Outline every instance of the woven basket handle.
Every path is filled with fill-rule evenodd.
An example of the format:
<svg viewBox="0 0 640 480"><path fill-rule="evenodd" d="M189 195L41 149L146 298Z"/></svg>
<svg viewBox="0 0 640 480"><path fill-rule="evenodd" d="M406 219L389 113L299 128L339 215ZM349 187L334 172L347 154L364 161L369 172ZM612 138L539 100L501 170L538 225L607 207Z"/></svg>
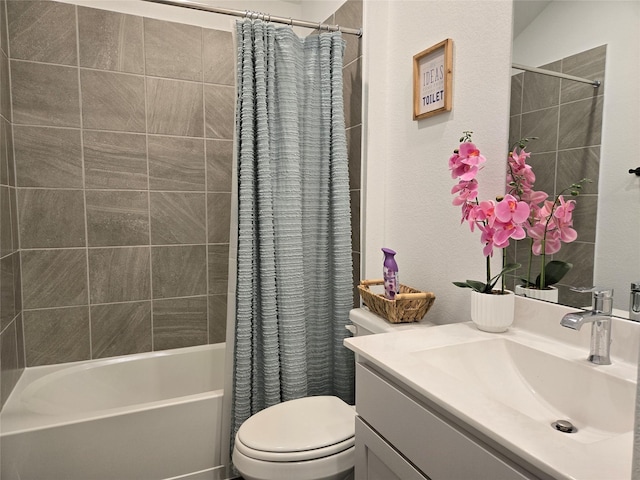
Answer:
<svg viewBox="0 0 640 480"><path fill-rule="evenodd" d="M407 300L426 299L431 297L431 294L427 292L420 292L416 293L407 293L397 294L395 297L396 300Z"/></svg>
<svg viewBox="0 0 640 480"><path fill-rule="evenodd" d="M382 279L375 279L373 280L361 280L360 284L364 286L376 285L380 285L384 284L384 280Z"/></svg>

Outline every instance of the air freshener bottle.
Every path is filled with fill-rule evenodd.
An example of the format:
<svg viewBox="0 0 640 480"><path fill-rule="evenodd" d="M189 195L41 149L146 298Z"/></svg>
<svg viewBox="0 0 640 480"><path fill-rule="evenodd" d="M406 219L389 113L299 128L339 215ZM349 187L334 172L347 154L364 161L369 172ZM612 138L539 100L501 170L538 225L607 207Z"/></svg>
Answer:
<svg viewBox="0 0 640 480"><path fill-rule="evenodd" d="M386 299L395 300L396 293L399 293L398 266L394 257L396 252L388 248L382 248L384 255L383 272L385 295Z"/></svg>

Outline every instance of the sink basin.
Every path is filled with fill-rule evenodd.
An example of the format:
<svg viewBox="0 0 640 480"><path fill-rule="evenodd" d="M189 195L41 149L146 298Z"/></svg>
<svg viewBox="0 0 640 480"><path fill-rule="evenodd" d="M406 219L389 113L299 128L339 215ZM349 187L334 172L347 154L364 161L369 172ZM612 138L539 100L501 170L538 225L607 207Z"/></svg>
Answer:
<svg viewBox="0 0 640 480"><path fill-rule="evenodd" d="M411 352L415 360L432 369L436 369L462 383L470 395L477 394L483 395L532 419L549 425L556 420L569 420L578 430L577 434L564 434L578 442L589 443L631 432L634 426L635 384L607 373L605 368L589 364L585 361L570 360L505 338L495 338Z"/></svg>

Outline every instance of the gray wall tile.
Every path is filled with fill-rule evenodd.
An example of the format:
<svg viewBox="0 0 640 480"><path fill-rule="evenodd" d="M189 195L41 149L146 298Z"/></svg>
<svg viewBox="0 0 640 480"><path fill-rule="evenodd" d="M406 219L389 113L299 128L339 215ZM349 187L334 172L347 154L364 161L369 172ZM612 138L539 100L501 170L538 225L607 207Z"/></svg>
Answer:
<svg viewBox="0 0 640 480"><path fill-rule="evenodd" d="M561 102L565 103L578 100L591 98L596 95L602 95L604 92L605 74L606 58L606 44L577 54L563 59L562 64L562 72L571 75L600 81L601 85L597 88L587 84L571 81L563 80L561 86Z"/></svg>
<svg viewBox="0 0 640 480"><path fill-rule="evenodd" d="M151 330L151 301L100 305L91 306L91 332L92 354L93 358L99 358L145 352L152 350Z"/></svg>
<svg viewBox="0 0 640 480"><path fill-rule="evenodd" d="M528 113L522 115L521 135L528 138L533 137L539 137L536 141L529 143L527 150L531 152L542 152L555 151L557 148L559 108L556 107L549 108Z"/></svg>
<svg viewBox="0 0 640 480"><path fill-rule="evenodd" d="M145 116L144 77L118 73L80 69L82 93L82 115L84 128L133 132L145 132Z"/></svg>
<svg viewBox="0 0 640 480"><path fill-rule="evenodd" d="M560 78L538 74L530 72L524 72L522 96L522 113L527 113L559 105L560 97ZM544 69L559 72L561 68L561 62L559 61L543 67Z"/></svg>
<svg viewBox="0 0 640 480"><path fill-rule="evenodd" d="M23 189L18 190L19 206L20 210L19 214L20 236L21 248L81 247L86 245L85 236L84 213L84 202L82 190L34 189Z"/></svg>
<svg viewBox="0 0 640 480"><path fill-rule="evenodd" d="M236 59L232 33L217 30L203 29L203 48L204 82L210 83L234 86L235 78L235 65Z"/></svg>
<svg viewBox="0 0 640 480"><path fill-rule="evenodd" d="M32 309L65 306L84 305L88 303L87 286L87 270L86 249L57 249L55 250L26 250L21 252L23 287L23 308Z"/></svg>
<svg viewBox="0 0 640 480"><path fill-rule="evenodd" d="M594 98L561 105L560 108L560 114L558 140L558 148L563 149L596 145L601 144L603 102L604 96L594 97Z"/></svg>
<svg viewBox="0 0 640 480"><path fill-rule="evenodd" d="M207 297L202 295L197 297L181 298L158 300L153 300L154 350L177 348L208 343L207 306Z"/></svg>
<svg viewBox="0 0 640 480"><path fill-rule="evenodd" d="M13 130L14 134L15 156L17 168L17 185L23 187L44 187L83 188L81 138L79 129L64 129L60 128L20 126L16 125Z"/></svg>
<svg viewBox="0 0 640 480"><path fill-rule="evenodd" d="M335 13L334 22L338 25L348 26L351 28L361 28L363 19L363 4L362 0L347 0ZM351 63L362 55L362 45L361 38L354 35L344 35L343 37L346 43L343 61L344 65Z"/></svg>
<svg viewBox="0 0 640 480"><path fill-rule="evenodd" d="M147 77L147 111L148 133L196 137L202 137L204 133L204 121L202 85L196 83Z"/></svg>
<svg viewBox="0 0 640 480"><path fill-rule="evenodd" d="M90 358L89 312L87 306L80 307L40 310L33 310L24 312L24 326L26 361L27 367L67 362L85 360Z"/></svg>
<svg viewBox="0 0 640 480"><path fill-rule="evenodd" d="M362 123L362 60L360 57L358 60L351 63L343 69L343 91L345 120L345 126L348 128Z"/></svg>
<svg viewBox="0 0 640 480"><path fill-rule="evenodd" d="M226 341L226 330L227 308L227 294L220 294L218 295L209 295L208 298L209 303L208 310L208 321L209 343L220 343Z"/></svg>
<svg viewBox="0 0 640 480"><path fill-rule="evenodd" d="M148 196L147 192L129 191L105 191L87 190L86 195L86 202L88 241L89 246L147 245L149 244L149 217Z"/></svg>
<svg viewBox="0 0 640 480"><path fill-rule="evenodd" d="M13 256L17 256L18 253L6 256L0 259L0 331L4 330L14 319L17 313L15 304L14 279L15 276Z"/></svg>
<svg viewBox="0 0 640 480"><path fill-rule="evenodd" d="M231 192L232 182L233 143L234 142L230 140L206 140L206 158L207 180L207 190L211 192Z"/></svg>
<svg viewBox="0 0 640 480"><path fill-rule="evenodd" d="M12 131L13 131L12 125L2 116L0 116L0 185L14 185L15 182L12 174L10 176L10 170L13 174L14 169ZM12 165L10 168L10 162Z"/></svg>
<svg viewBox="0 0 640 480"><path fill-rule="evenodd" d="M204 139L155 136L149 136L148 141L149 163L149 189L154 190L205 191L205 162Z"/></svg>
<svg viewBox="0 0 640 480"><path fill-rule="evenodd" d="M75 22L75 6L67 4L49 1L23 1L9 0L7 4L10 50L12 58L67 65L77 65L77 48ZM39 41L34 41L35 36Z"/></svg>
<svg viewBox="0 0 640 480"><path fill-rule="evenodd" d="M581 194L598 194L599 167L600 163L600 146L595 147L590 147L559 151L558 153L557 176L556 182L557 186L557 192L584 178L590 179L591 182L583 184L583 188L580 190Z"/></svg>
<svg viewBox="0 0 640 480"><path fill-rule="evenodd" d="M13 105L13 119L15 124L24 124L58 126L80 127L80 115L79 90L77 68L11 60L11 78Z"/></svg>
<svg viewBox="0 0 640 480"><path fill-rule="evenodd" d="M510 115L518 115L522 113L522 105L523 85L524 73L520 73L511 77L510 100Z"/></svg>
<svg viewBox="0 0 640 480"><path fill-rule="evenodd" d="M89 268L90 302L93 304L131 301L138 300L146 300L151 298L150 283L151 279L150 266L150 247L125 247L123 248L101 248L89 249Z"/></svg>
<svg viewBox="0 0 640 480"><path fill-rule="evenodd" d="M123 189L142 190L148 188L147 167L147 157L146 152L147 144L145 135L138 134L92 131L84 131L83 142L84 154L85 184L86 188L97 189Z"/></svg>
<svg viewBox="0 0 640 480"><path fill-rule="evenodd" d="M204 90L205 106L206 128L206 134L207 138L232 139L235 127L234 117L235 99L235 91L233 87L214 85L205 85Z"/></svg>
<svg viewBox="0 0 640 480"><path fill-rule="evenodd" d="M203 244L192 246L178 246L152 247L152 286L154 299L162 298L192 296L206 294L206 248Z"/></svg>
<svg viewBox="0 0 640 480"><path fill-rule="evenodd" d="M202 28L190 25L145 18L144 23L144 41L146 72L148 75L187 80L202 81ZM168 57L172 61L167 61Z"/></svg>
<svg viewBox="0 0 640 480"><path fill-rule="evenodd" d="M349 185L350 189L361 189L361 160L362 126L358 125L347 129L346 133L348 157L349 157Z"/></svg>
<svg viewBox="0 0 640 480"><path fill-rule="evenodd" d="M208 258L209 294L227 294L228 280L229 256L229 245L208 245Z"/></svg>
<svg viewBox="0 0 640 480"><path fill-rule="evenodd" d="M9 60L7 56L4 52L0 52L0 112L5 119L11 120L12 116L11 94L10 87L10 77Z"/></svg>
<svg viewBox="0 0 640 480"><path fill-rule="evenodd" d="M80 66L113 71L135 73L144 74L143 35L143 21L142 17L78 6L78 19Z"/></svg>
<svg viewBox="0 0 640 480"><path fill-rule="evenodd" d="M15 250L13 243L13 238L12 229L17 227L16 223L12 222L10 197L12 188L5 186L0 186L0 258L11 253Z"/></svg>
<svg viewBox="0 0 640 480"><path fill-rule="evenodd" d="M360 206L361 202L360 198L361 190L350 190L351 224L352 250L356 251L360 251L361 246L360 229Z"/></svg>
<svg viewBox="0 0 640 480"><path fill-rule="evenodd" d="M10 326L5 329L0 335L0 409L4 405L20 376L21 370L18 361L17 327L15 322L12 322Z"/></svg>
<svg viewBox="0 0 640 480"><path fill-rule="evenodd" d="M0 50L6 54L8 53L8 34L7 27L6 4L6 0L0 0Z"/></svg>
<svg viewBox="0 0 640 480"><path fill-rule="evenodd" d="M204 244L206 240L206 216L205 193L167 192L151 192L150 199L151 243L155 245L178 244Z"/></svg>
<svg viewBox="0 0 640 480"><path fill-rule="evenodd" d="M207 200L208 227L208 243L229 243L230 232L231 193L207 193Z"/></svg>
<svg viewBox="0 0 640 480"><path fill-rule="evenodd" d="M556 192L555 187L557 156L557 151L550 151L552 152L537 153L533 153L529 158L527 162L532 168L536 176L535 186L534 191L543 191L550 195L554 195Z"/></svg>

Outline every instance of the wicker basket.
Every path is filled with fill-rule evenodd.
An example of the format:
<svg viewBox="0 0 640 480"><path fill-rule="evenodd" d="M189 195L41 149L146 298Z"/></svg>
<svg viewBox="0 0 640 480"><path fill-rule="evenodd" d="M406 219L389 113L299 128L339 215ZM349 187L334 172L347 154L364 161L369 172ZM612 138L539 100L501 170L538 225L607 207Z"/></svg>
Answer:
<svg viewBox="0 0 640 480"><path fill-rule="evenodd" d="M373 312L392 323L416 322L421 320L426 314L435 301L435 294L431 292L425 292L400 284L400 293L396 295L395 300L390 300L383 296L372 292L369 288L370 285L383 285L385 281L381 280L362 280L358 288L359 292L364 304Z"/></svg>

